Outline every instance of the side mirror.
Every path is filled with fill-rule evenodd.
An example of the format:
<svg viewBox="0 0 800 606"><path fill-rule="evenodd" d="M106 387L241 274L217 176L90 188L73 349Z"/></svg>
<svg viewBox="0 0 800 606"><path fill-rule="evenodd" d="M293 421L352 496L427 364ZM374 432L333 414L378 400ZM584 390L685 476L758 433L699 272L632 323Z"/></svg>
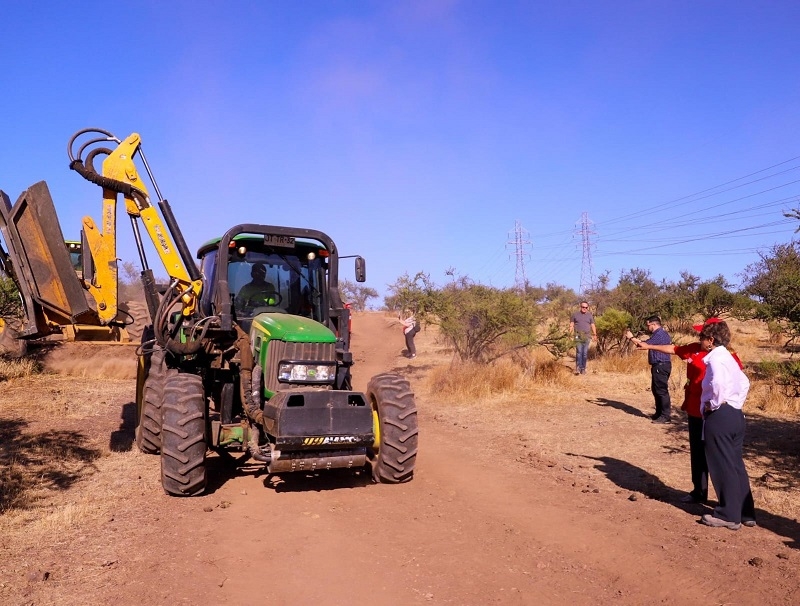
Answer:
<svg viewBox="0 0 800 606"><path fill-rule="evenodd" d="M356 282L362 283L366 281L366 263L364 258L360 256L356 256L355 261L355 270Z"/></svg>

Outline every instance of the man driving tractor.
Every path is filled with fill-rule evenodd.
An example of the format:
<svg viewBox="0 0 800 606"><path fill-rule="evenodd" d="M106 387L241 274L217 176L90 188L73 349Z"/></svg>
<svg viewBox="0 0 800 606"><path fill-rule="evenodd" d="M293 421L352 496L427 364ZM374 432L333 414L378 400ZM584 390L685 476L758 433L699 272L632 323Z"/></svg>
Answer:
<svg viewBox="0 0 800 606"><path fill-rule="evenodd" d="M274 285L266 281L266 265L262 262L255 262L251 269L251 281L243 286L236 297L236 305L237 309L244 310L250 308L268 306L277 306L280 301L280 297Z"/></svg>

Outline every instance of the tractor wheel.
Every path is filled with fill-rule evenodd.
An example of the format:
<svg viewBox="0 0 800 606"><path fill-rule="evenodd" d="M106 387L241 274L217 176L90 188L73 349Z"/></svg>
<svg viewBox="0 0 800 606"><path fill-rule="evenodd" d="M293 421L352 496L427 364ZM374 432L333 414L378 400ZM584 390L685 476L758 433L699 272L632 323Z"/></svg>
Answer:
<svg viewBox="0 0 800 606"><path fill-rule="evenodd" d="M407 380L399 375L384 372L372 378L367 386L367 396L372 406L375 441L370 453L373 481L385 483L400 483L410 481L413 476L418 445L418 429L417 412L414 395Z"/></svg>
<svg viewBox="0 0 800 606"><path fill-rule="evenodd" d="M201 376L185 373L171 373L166 376L162 413L161 474L163 487L166 493L175 496L193 496L203 493L206 483L205 403L203 383Z"/></svg>
<svg viewBox="0 0 800 606"><path fill-rule="evenodd" d="M137 372L137 425L135 433L136 444L143 453L150 454L158 454L161 448L162 432L162 405L164 397L164 386L168 370L165 363L165 353L161 349L152 353L140 356Z"/></svg>
<svg viewBox="0 0 800 606"><path fill-rule="evenodd" d="M122 313L121 316L123 317L130 342L139 342L143 340L142 335L148 325L152 323L147 307L146 303L141 301L129 301L120 303L119 308Z"/></svg>

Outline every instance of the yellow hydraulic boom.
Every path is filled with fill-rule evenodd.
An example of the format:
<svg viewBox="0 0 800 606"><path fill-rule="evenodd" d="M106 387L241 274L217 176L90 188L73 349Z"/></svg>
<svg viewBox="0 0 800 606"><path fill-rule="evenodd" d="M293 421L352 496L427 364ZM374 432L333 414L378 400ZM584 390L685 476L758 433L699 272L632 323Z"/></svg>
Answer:
<svg viewBox="0 0 800 606"><path fill-rule="evenodd" d="M103 194L102 221L100 227L88 216L83 218L83 229L88 248L95 265L95 274L89 279L84 275L84 286L96 301L98 315L103 325L112 322L117 316L118 271L116 245L116 219L118 196L123 196L127 213L131 220L143 270L143 276L150 271L147 265L137 219L141 219L180 300L184 317L194 314L202 288L202 281L176 225L166 200L160 199L159 204L167 222L166 226L151 201L147 188L140 177L134 159L138 155L143 163L156 193L161 197L141 149L141 138L136 132L121 141L108 131L93 128L80 131L73 136L69 144L70 167L86 179L102 187ZM94 170L94 158L103 154L102 175ZM93 134L102 135L84 142L75 153L75 149L81 136ZM117 144L113 150L105 147L91 147L112 141ZM155 315L154 302L148 301L151 306L151 315ZM81 156L88 150L85 160Z"/></svg>

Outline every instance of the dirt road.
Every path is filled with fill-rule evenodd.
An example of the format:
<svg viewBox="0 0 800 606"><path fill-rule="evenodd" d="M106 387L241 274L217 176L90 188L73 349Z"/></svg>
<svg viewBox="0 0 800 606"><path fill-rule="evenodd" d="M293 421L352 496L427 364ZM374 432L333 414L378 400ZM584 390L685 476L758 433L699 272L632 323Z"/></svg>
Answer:
<svg viewBox="0 0 800 606"><path fill-rule="evenodd" d="M257 466L234 471L212 458L210 492L201 498L177 499L164 496L159 485L158 458L129 452L132 435L129 379L110 382L104 410L112 445L108 454L97 458L94 472L69 487L62 498L80 501L82 487L102 496L103 503L85 503L81 521L54 529L38 544L26 544L24 536L0 539L0 604L152 605L439 604L799 604L797 541L763 527L735 532L699 526L686 511L625 487L622 462L610 457L573 468L526 450L531 436L502 435L439 410L419 382L427 370L424 354L411 363L399 355L403 343L397 326L380 313L358 315L355 320L356 388L363 388L371 375L390 369L405 374L418 389L420 444L416 478L406 485L373 485L366 474L331 472L314 477L268 478ZM620 411L607 407L598 414L613 415Z"/></svg>

